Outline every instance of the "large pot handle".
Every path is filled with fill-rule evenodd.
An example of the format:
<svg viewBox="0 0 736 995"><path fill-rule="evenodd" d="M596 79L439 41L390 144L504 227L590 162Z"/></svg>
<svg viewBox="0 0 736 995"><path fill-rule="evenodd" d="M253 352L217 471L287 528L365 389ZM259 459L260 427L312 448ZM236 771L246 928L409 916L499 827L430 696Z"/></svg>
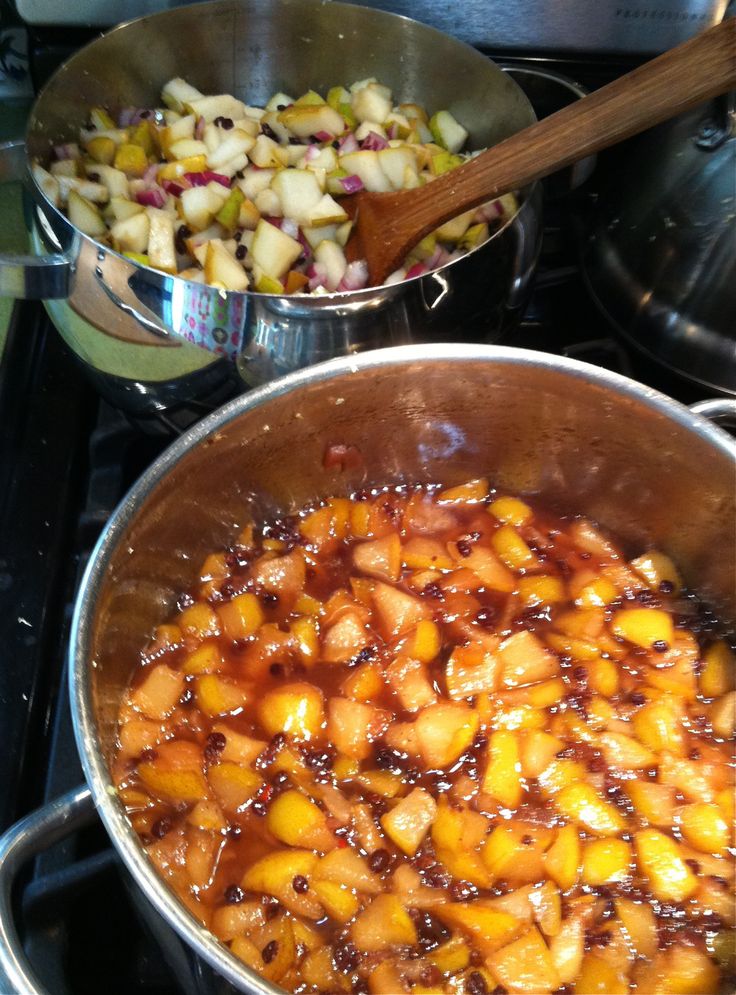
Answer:
<svg viewBox="0 0 736 995"><path fill-rule="evenodd" d="M9 991L15 995L49 995L45 987L40 983L27 960L14 922L12 902L12 891L18 872L34 856L93 820L96 811L90 790L86 786L77 788L30 814L10 828L0 839L0 984L4 979L12 985Z"/></svg>
<svg viewBox="0 0 736 995"><path fill-rule="evenodd" d="M64 298L68 296L70 275L72 271L71 261L64 254L51 254L46 256L0 255L0 296L22 299L41 299ZM27 156L24 142L19 140L0 143L0 182L27 181Z"/></svg>
<svg viewBox="0 0 736 995"><path fill-rule="evenodd" d="M715 398L698 402L690 405L690 410L694 413L698 414L719 425L727 425L736 427L736 399L728 398Z"/></svg>

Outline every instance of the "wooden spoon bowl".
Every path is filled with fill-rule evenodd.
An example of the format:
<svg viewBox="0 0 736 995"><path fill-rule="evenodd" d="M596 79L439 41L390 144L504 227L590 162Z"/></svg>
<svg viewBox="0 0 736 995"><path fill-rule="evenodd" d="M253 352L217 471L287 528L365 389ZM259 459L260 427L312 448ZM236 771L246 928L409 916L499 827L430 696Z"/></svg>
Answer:
<svg viewBox="0 0 736 995"><path fill-rule="evenodd" d="M732 17L558 112L508 138L420 188L390 193L362 192L340 200L355 222L346 249L348 260L367 259L371 285L380 285L422 238L453 217L509 191L513 191L640 132L736 86L736 18Z"/></svg>

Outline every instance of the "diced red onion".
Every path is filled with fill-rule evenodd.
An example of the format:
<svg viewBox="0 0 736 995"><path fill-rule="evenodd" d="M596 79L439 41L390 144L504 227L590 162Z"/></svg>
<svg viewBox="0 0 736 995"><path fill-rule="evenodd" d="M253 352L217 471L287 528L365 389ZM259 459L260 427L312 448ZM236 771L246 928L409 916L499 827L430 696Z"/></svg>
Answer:
<svg viewBox="0 0 736 995"><path fill-rule="evenodd" d="M362 289L368 285L369 275L367 261L362 259L349 263L338 287L338 291L352 291Z"/></svg>
<svg viewBox="0 0 736 995"><path fill-rule="evenodd" d="M475 212L473 220L478 223L486 222L494 220L501 215L502 209L499 201L491 201L478 207Z"/></svg>
<svg viewBox="0 0 736 995"><path fill-rule="evenodd" d="M413 264L406 272L406 279L410 279L424 274L428 271L426 263L420 261Z"/></svg>
<svg viewBox="0 0 736 995"><path fill-rule="evenodd" d="M338 152L341 154L348 154L359 150L360 146L353 132L348 132L339 139L339 143Z"/></svg>
<svg viewBox="0 0 736 995"><path fill-rule="evenodd" d="M263 215L263 220L277 228L281 229L284 218L276 216L271 216Z"/></svg>
<svg viewBox="0 0 736 995"><path fill-rule="evenodd" d="M205 170L200 172L190 172L184 174L184 178L192 186L204 186L211 182L216 182L230 189L231 183L230 178L218 173L209 170Z"/></svg>
<svg viewBox="0 0 736 995"><path fill-rule="evenodd" d="M81 154L79 146L75 143L66 143L54 146L53 150L57 160L79 159Z"/></svg>
<svg viewBox="0 0 736 995"><path fill-rule="evenodd" d="M333 139L333 135L323 130L321 130L314 133L314 137L316 137L319 141L324 142L331 142Z"/></svg>
<svg viewBox="0 0 736 995"><path fill-rule="evenodd" d="M298 239L299 229L298 223L291 218L284 217L281 221L280 227L283 232L296 240Z"/></svg>
<svg viewBox="0 0 736 995"><path fill-rule="evenodd" d="M139 124L143 119L155 119L156 115L156 111L145 108L140 108L128 107L122 109L118 116L118 126L122 128Z"/></svg>
<svg viewBox="0 0 736 995"><path fill-rule="evenodd" d="M327 268L321 263L315 261L307 270L306 274L309 278L309 286L310 290L314 290L320 287L326 287L327 281Z"/></svg>
<svg viewBox="0 0 736 995"><path fill-rule="evenodd" d="M168 193L176 197L180 197L185 190L190 188L191 184L182 177L180 180L165 179L161 181L162 188Z"/></svg>
<svg viewBox="0 0 736 995"><path fill-rule="evenodd" d="M194 138L200 141L203 137L206 125L206 120L203 116L199 116L196 121L194 132Z"/></svg>
<svg viewBox="0 0 736 995"><path fill-rule="evenodd" d="M157 174L161 164L155 163L150 165L149 165L141 177L146 185L150 185L155 183L157 178Z"/></svg>
<svg viewBox="0 0 736 995"><path fill-rule="evenodd" d="M118 127L123 128L128 127L131 123L136 110L134 107L126 107L121 110L118 115Z"/></svg>
<svg viewBox="0 0 736 995"><path fill-rule="evenodd" d="M360 148L363 150L379 151L389 147L387 139L380 135L372 131L370 131L360 144Z"/></svg>
<svg viewBox="0 0 736 995"><path fill-rule="evenodd" d="M443 250L441 246L437 245L433 253L426 261L427 270L433 270L442 264Z"/></svg>
<svg viewBox="0 0 736 995"><path fill-rule="evenodd" d="M392 123L387 130L387 134L389 139L394 140L399 137L398 132L398 126L396 123Z"/></svg>
<svg viewBox="0 0 736 995"><path fill-rule="evenodd" d="M304 158L306 162L310 162L319 157L321 150L318 145L314 144L310 144L307 148L304 154Z"/></svg>
<svg viewBox="0 0 736 995"><path fill-rule="evenodd" d="M359 175L352 174L345 177L340 178L340 182L344 189L346 194L353 194L359 192L365 187Z"/></svg>
<svg viewBox="0 0 736 995"><path fill-rule="evenodd" d="M162 208L166 202L166 196L163 190L157 186L137 192L136 196L136 200L139 204L156 208Z"/></svg>
<svg viewBox="0 0 736 995"><path fill-rule="evenodd" d="M312 255L312 248L301 229L299 229L296 237L302 246L302 254L305 259L311 259Z"/></svg>

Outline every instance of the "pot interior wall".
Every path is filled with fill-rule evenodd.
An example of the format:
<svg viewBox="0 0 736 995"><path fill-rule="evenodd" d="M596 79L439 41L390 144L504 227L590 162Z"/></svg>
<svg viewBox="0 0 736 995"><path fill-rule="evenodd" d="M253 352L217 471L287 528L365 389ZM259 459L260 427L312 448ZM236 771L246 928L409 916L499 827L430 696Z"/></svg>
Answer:
<svg viewBox="0 0 736 995"><path fill-rule="evenodd" d="M481 53L425 25L381 11L336 2L321 3L310 0L220 0L214 3L190 5L143 18L120 27L80 51L55 75L40 96L29 124L28 143L30 155L44 157L53 143L76 139L91 106L100 105L116 108L157 106L163 84L173 76L182 76L205 93L231 93L248 103L262 106L277 90L296 97L311 87L323 93L334 85L348 85L365 77L375 77L390 86L398 99L420 103L431 112L448 107L470 132L468 148L483 148L534 122L534 114L522 90Z"/></svg>
<svg viewBox="0 0 736 995"><path fill-rule="evenodd" d="M151 490L115 543L104 579L92 605L92 690L103 750L109 756L120 695L147 636L168 614L178 593L194 581L206 553L228 543L250 517L294 510L310 500L368 485L439 481L449 484L486 474L497 488L533 495L563 512L588 515L622 538L632 551L651 545L669 552L682 568L686 581L727 618L735 619L733 571L736 560L736 522L733 456L643 400L641 391L622 392L584 371L552 368L543 361L517 358L483 362L463 359L362 366L344 375L307 382L294 391L272 394L265 402L248 409L248 397L232 404L232 418L188 451ZM323 469L324 450L329 443L347 443L361 450L363 465L343 472Z"/></svg>

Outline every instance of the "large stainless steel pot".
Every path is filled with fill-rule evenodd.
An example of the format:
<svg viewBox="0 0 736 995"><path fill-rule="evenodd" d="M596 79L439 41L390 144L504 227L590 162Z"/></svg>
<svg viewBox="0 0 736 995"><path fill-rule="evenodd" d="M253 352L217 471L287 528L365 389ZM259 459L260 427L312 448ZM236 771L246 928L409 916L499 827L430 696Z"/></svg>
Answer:
<svg viewBox="0 0 736 995"><path fill-rule="evenodd" d="M315 362L384 345L415 341L497 339L522 310L539 246L540 193L531 187L517 216L483 246L435 272L394 286L313 298L217 291L134 263L76 231L33 184L32 238L37 252L52 253L43 259L0 260L0 294L46 298L53 320L72 349L102 378L118 403L142 413L173 397L186 397L210 379L219 354L236 359L243 381L252 386ZM0 160L0 178L25 171L27 157L47 157L51 144L76 138L91 106L155 106L164 81L181 74L205 92L230 92L252 103L264 102L277 90L298 93L376 75L398 94L434 110L447 106L469 130L469 148L486 148L535 121L531 105L515 82L478 51L431 28L399 16L364 7L313 0L218 0L167 11L125 24L87 46L60 68L39 96L31 115L25 145L7 146Z"/></svg>
<svg viewBox="0 0 736 995"><path fill-rule="evenodd" d="M736 227L736 93L731 93L632 139L607 153L598 177L599 198L592 234L583 253L584 270L595 298L627 342L646 356L708 391L736 397Z"/></svg>
<svg viewBox="0 0 736 995"><path fill-rule="evenodd" d="M678 403L621 376L571 360L511 348L441 345L381 350L320 365L264 386L230 403L184 434L147 472L122 503L103 534L87 568L76 605L69 661L71 694L78 745L95 804L126 865L148 899L200 956L240 991L271 994L277 990L250 971L195 922L154 871L116 796L109 772L120 696L136 663L142 639L170 612L178 591L192 583L204 553L226 542L247 517L293 509L319 496L372 484L440 480L450 485L483 472L501 487L534 495L562 511L588 515L615 532L634 549L651 544L670 553L680 565L687 583L711 602L722 617L736 619L736 441ZM27 974L8 923L10 880L20 862L46 837L57 837L86 817L90 796L77 793L13 831L0 847L0 964L25 994L43 991ZM322 468L325 446L335 441L354 445L363 453L364 466L342 472ZM712 417L732 402L705 405Z"/></svg>

